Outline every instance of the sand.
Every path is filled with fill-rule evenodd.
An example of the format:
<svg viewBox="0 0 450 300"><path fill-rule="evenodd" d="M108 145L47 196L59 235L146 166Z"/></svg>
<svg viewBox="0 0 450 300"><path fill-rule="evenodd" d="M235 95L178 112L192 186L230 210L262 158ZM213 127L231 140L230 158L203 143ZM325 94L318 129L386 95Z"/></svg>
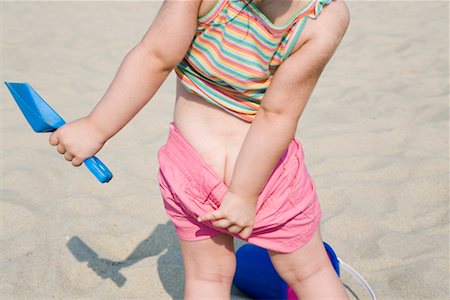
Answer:
<svg viewBox="0 0 450 300"><path fill-rule="evenodd" d="M351 24L340 47L324 72L300 120L297 136L303 143L307 167L315 181L323 212L322 231L324 240L331 244L340 258L350 264L364 276L380 299L449 299L449 113L448 109L449 57L449 4L445 1L347 1L351 14ZM98 155L114 173L113 181L102 185L83 167L73 168L48 145L48 134L33 134L3 84L0 89L1 105L1 169L0 294L2 299L182 299L184 278L182 260L174 231L163 208L157 180L157 151L165 141L175 99L173 72L157 94L132 122L110 141ZM124 56L142 38L162 2L0 2L1 51L0 76L2 81L29 82L67 120L74 120L88 113L106 90ZM362 299L368 299L356 282L344 274L342 279ZM231 299L248 299L234 288ZM236 240L236 248L243 244Z"/></svg>

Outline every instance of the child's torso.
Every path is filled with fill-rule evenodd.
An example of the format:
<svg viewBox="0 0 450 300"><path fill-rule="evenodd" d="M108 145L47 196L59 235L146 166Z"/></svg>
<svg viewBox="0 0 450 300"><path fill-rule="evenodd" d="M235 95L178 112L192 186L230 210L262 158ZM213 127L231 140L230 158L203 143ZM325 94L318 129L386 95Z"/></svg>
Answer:
<svg viewBox="0 0 450 300"><path fill-rule="evenodd" d="M187 91L183 86L177 76L177 91L174 115L174 120L178 128L193 147L222 179L227 186L229 186L236 159L247 132L251 124L233 116L217 106L207 102L200 96ZM270 3L265 7L258 5L261 3L254 0L261 12L275 25L280 25L284 24L302 7L310 1L295 1L273 0L272 2L279 2L274 5ZM203 0L199 10L199 18L209 13L214 7L217 1L225 1L223 0ZM305 42L310 34L308 30L308 26L305 26L302 33L292 49L291 53L293 52Z"/></svg>

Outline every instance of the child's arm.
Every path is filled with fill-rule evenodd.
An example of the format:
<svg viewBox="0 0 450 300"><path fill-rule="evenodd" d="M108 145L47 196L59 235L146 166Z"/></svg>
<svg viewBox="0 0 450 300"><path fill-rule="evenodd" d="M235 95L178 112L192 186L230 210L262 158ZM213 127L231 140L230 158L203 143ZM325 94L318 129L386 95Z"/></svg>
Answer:
<svg viewBox="0 0 450 300"><path fill-rule="evenodd" d="M332 9L323 12L317 22L321 22L315 35L290 56L277 70L272 82L265 95L245 139L238 156L229 191L252 202L257 200L258 194L283 153L295 135L297 124L299 119L323 69L333 55L343 36L348 26L349 16L347 8L343 2L339 1Z"/></svg>
<svg viewBox="0 0 450 300"><path fill-rule="evenodd" d="M62 126L50 136L50 144L57 146L58 152L65 155L66 159L72 161L72 165L79 166L84 159L93 155L98 152L106 141L113 136L131 120L155 94L173 68L181 61L189 47L195 34L197 23L198 11L201 0L165 0L157 16L142 39L126 56L120 66L112 82L103 97L88 116Z"/></svg>
<svg viewBox="0 0 450 300"><path fill-rule="evenodd" d="M142 107L152 98L173 68L182 60L192 41L197 25L197 19L198 11L201 0L165 0L157 16L140 43L129 52L122 63L112 83L101 100L90 114L89 119L104 133L106 138L110 138L129 122Z"/></svg>

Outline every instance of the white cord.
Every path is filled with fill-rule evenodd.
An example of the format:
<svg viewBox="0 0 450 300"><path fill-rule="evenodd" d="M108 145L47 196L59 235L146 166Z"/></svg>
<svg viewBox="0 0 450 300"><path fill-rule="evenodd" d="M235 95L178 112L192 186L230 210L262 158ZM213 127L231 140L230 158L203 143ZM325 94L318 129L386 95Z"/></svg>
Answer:
<svg viewBox="0 0 450 300"><path fill-rule="evenodd" d="M344 262L338 257L337 258L341 268L350 274L363 286L370 296L372 300L376 300L376 298L375 294L370 286L367 282L362 276L363 275L359 274L355 269L354 270L351 266Z"/></svg>

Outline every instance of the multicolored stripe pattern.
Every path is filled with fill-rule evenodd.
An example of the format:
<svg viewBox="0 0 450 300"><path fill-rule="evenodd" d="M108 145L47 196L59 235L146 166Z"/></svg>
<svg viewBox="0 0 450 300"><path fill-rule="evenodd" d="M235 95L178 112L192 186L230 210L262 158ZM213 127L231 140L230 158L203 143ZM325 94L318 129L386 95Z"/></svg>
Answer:
<svg viewBox="0 0 450 300"><path fill-rule="evenodd" d="M218 106L235 116L247 122L251 123L255 116L265 92L268 87L277 68L290 54L303 29L308 17L316 19L323 7L333 0L310 0L308 4L299 11L283 26L274 25L252 1L246 6L246 0L217 0L215 6L205 15L198 19L198 27L192 43L184 58L175 69L176 74L181 80L182 85L190 92L200 96L210 103Z"/></svg>

